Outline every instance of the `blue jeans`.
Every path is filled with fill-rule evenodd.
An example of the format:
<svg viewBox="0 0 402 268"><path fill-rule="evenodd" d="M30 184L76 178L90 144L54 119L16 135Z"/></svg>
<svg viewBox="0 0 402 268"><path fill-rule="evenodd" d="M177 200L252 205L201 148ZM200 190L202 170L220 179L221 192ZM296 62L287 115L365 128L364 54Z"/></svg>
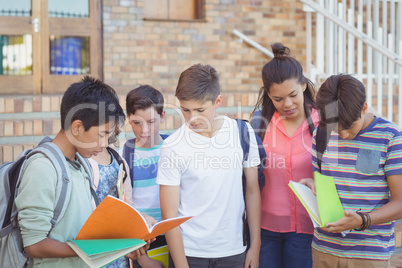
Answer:
<svg viewBox="0 0 402 268"><path fill-rule="evenodd" d="M261 229L261 246L259 262L259 267L264 268L312 268L312 248L311 246L313 235L298 233L294 232L284 233L273 232L265 229Z"/></svg>

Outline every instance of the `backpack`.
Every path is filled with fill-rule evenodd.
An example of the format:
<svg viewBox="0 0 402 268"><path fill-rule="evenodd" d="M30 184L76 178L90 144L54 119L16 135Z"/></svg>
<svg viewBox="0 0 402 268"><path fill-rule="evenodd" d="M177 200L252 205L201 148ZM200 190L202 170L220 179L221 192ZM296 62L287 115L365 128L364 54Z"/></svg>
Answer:
<svg viewBox="0 0 402 268"><path fill-rule="evenodd" d="M245 120L240 119L236 119L238 125L240 141L243 152L243 159L247 161L248 157L250 148L250 138L248 128ZM259 136L255 133L256 142L257 142L260 160L261 163L258 166L258 182L260 190L264 187L265 183L265 176L263 172L265 165L266 157L267 157L265 149ZM246 218L246 213L244 213L243 218L243 245L249 248L250 244L250 235L248 226ZM246 203L245 195L246 191L246 177L243 171L242 178L242 183L243 195L244 203Z"/></svg>
<svg viewBox="0 0 402 268"><path fill-rule="evenodd" d="M122 158L117 151L109 147L106 147L107 151L115 158L119 166L122 165L123 165L124 175L123 179L123 183L124 183L127 177L127 172L126 167Z"/></svg>
<svg viewBox="0 0 402 268"><path fill-rule="evenodd" d="M127 141L124 145L122 155L123 157L126 161L128 165L130 170L130 175L132 187L133 185L134 178L133 175L133 166L134 160L135 142L136 138L132 138L134 139L127 140ZM164 141L169 135L161 134L160 135Z"/></svg>
<svg viewBox="0 0 402 268"><path fill-rule="evenodd" d="M243 152L243 159L247 161L249 153L250 147L250 140L248 128L246 124L247 121L240 119L236 119L238 125L240 141ZM260 163L258 166L258 182L260 190L264 187L265 183L265 176L263 173L267 156L261 140L255 131L255 136L258 148L259 155L260 159ZM246 180L244 173L243 174L242 178L243 188L243 196L245 196Z"/></svg>
<svg viewBox="0 0 402 268"><path fill-rule="evenodd" d="M56 144L49 142L53 139L46 137L39 144L36 148L23 151L18 157L16 161L7 163L0 167L0 219L5 219L0 221L1 225L0 234L0 267L11 267L16 268L32 266L32 261L25 255L21 233L18 223L18 212L14 202L20 182L21 176L21 172L27 159L33 155L40 153L44 154L51 162L56 170L58 183L57 182L56 202L54 210L54 214L51 220L51 229L58 223L63 216L68 206L71 195L71 187L69 169L65 157ZM87 159L83 158L77 154L78 160L85 170L88 175L92 178L92 171ZM91 186L91 193L97 205L99 203L95 193Z"/></svg>

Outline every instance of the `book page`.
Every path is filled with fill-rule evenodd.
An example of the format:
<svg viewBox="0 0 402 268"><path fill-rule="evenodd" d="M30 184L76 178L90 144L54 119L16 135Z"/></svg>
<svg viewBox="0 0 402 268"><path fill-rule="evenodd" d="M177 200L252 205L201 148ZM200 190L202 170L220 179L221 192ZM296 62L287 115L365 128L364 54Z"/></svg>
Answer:
<svg viewBox="0 0 402 268"><path fill-rule="evenodd" d="M140 212L123 201L109 195L103 200L90 216L81 229L75 239L77 240L86 239L110 239L133 238L137 238L142 239L150 233L147 223Z"/></svg>
<svg viewBox="0 0 402 268"><path fill-rule="evenodd" d="M166 232L178 226L186 221L191 218L193 217L191 216L180 216L182 217L178 217L164 220L157 223L153 226L152 226L150 235L145 238L145 240L147 240L165 233Z"/></svg>
<svg viewBox="0 0 402 268"><path fill-rule="evenodd" d="M317 199L310 188L305 185L292 181L290 181L289 185L290 187L298 198L309 214L312 220L314 227L317 227L321 225L321 223L320 216L318 208Z"/></svg>

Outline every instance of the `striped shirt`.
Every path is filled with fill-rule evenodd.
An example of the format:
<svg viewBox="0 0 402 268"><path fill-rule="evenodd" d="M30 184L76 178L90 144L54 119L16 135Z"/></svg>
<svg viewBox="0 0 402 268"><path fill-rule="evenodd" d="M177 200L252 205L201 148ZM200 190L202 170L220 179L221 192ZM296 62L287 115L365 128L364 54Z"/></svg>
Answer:
<svg viewBox="0 0 402 268"><path fill-rule="evenodd" d="M162 143L152 148L143 148L135 146L133 166L133 189L132 194L134 206L139 211L151 216L157 221L161 221L161 215L159 199L159 186L156 182L156 178L160 153L160 150Z"/></svg>
<svg viewBox="0 0 402 268"><path fill-rule="evenodd" d="M394 124L376 116L371 124L359 132L353 140L343 140L333 131L323 156L321 167L321 173L333 177L335 182L340 199L344 209L356 211L360 209L364 212L370 212L378 209L389 202L390 196L387 177L393 175L402 174L402 135ZM344 237L337 233L328 233L319 229L315 229L312 247L319 251L347 258L358 258L378 260L384 260L389 259L395 247L394 232L394 222L387 222L382 224L374 225L364 231L352 231ZM316 147L316 133L314 133L313 144L313 171L318 170Z"/></svg>

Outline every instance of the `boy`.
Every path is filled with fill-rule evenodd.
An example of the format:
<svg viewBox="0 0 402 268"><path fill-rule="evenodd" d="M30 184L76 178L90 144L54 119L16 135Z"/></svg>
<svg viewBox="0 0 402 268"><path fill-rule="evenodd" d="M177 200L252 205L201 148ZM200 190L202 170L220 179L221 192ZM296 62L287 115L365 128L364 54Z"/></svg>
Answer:
<svg viewBox="0 0 402 268"><path fill-rule="evenodd" d="M65 242L74 239L94 208L91 194L92 180L77 160L77 153L83 157L88 158L101 152L108 144L109 135L114 129L115 125L124 114L112 88L100 81L86 76L82 81L71 85L64 94L61 104L61 128L52 142L60 149L68 163L72 188L69 203L62 219L52 228L51 227L55 201L57 176L56 171L48 159L39 153L29 158L25 164L22 173L21 182L15 202L18 210L18 218L26 254L33 259L33 267L88 267Z"/></svg>
<svg viewBox="0 0 402 268"><path fill-rule="evenodd" d="M313 170L318 170L323 174L334 178L338 193L345 212L344 217L321 228L315 229L313 241L313 267L390 267L390 255L394 250L394 220L402 217L402 152L402 136L396 125L381 118L367 112L366 92L363 84L351 75L341 74L331 76L323 83L318 92L316 99L317 108L320 112L320 123L313 138ZM340 232L351 230L347 235L341 237Z"/></svg>
<svg viewBox="0 0 402 268"><path fill-rule="evenodd" d="M160 198L162 215L164 219L183 215L195 217L180 226L166 233L166 237L171 257L168 263L174 267L258 267L260 244L260 218L261 212L260 195L257 177L257 166L260 162L254 132L248 124L251 145L248 160L243 162L243 154L236 121L224 116L218 116L215 111L222 103L218 75L215 69L208 65L196 64L184 71L180 76L176 90L176 96L179 100L183 115L186 122L175 132L167 138L162 147L157 182L160 186ZM246 247L243 242L243 218L245 206L251 235L250 249L246 252ZM242 173L243 169L246 176L246 205L244 204L242 190Z"/></svg>
<svg viewBox="0 0 402 268"><path fill-rule="evenodd" d="M124 146L122 154L129 166L133 189L132 194L133 204L137 210L152 217L154 217L147 221L155 223L161 220L161 216L159 200L159 185L155 184L160 152L163 140L166 136L159 134L160 124L164 122L165 115L163 95L156 89L148 85L142 85L137 88L132 90L127 94L126 101L126 110L129 123L136 138L127 141ZM160 267L160 263L145 256L138 259L138 264L142 267ZM164 235L157 237L156 241L152 243L151 249L166 245Z"/></svg>

